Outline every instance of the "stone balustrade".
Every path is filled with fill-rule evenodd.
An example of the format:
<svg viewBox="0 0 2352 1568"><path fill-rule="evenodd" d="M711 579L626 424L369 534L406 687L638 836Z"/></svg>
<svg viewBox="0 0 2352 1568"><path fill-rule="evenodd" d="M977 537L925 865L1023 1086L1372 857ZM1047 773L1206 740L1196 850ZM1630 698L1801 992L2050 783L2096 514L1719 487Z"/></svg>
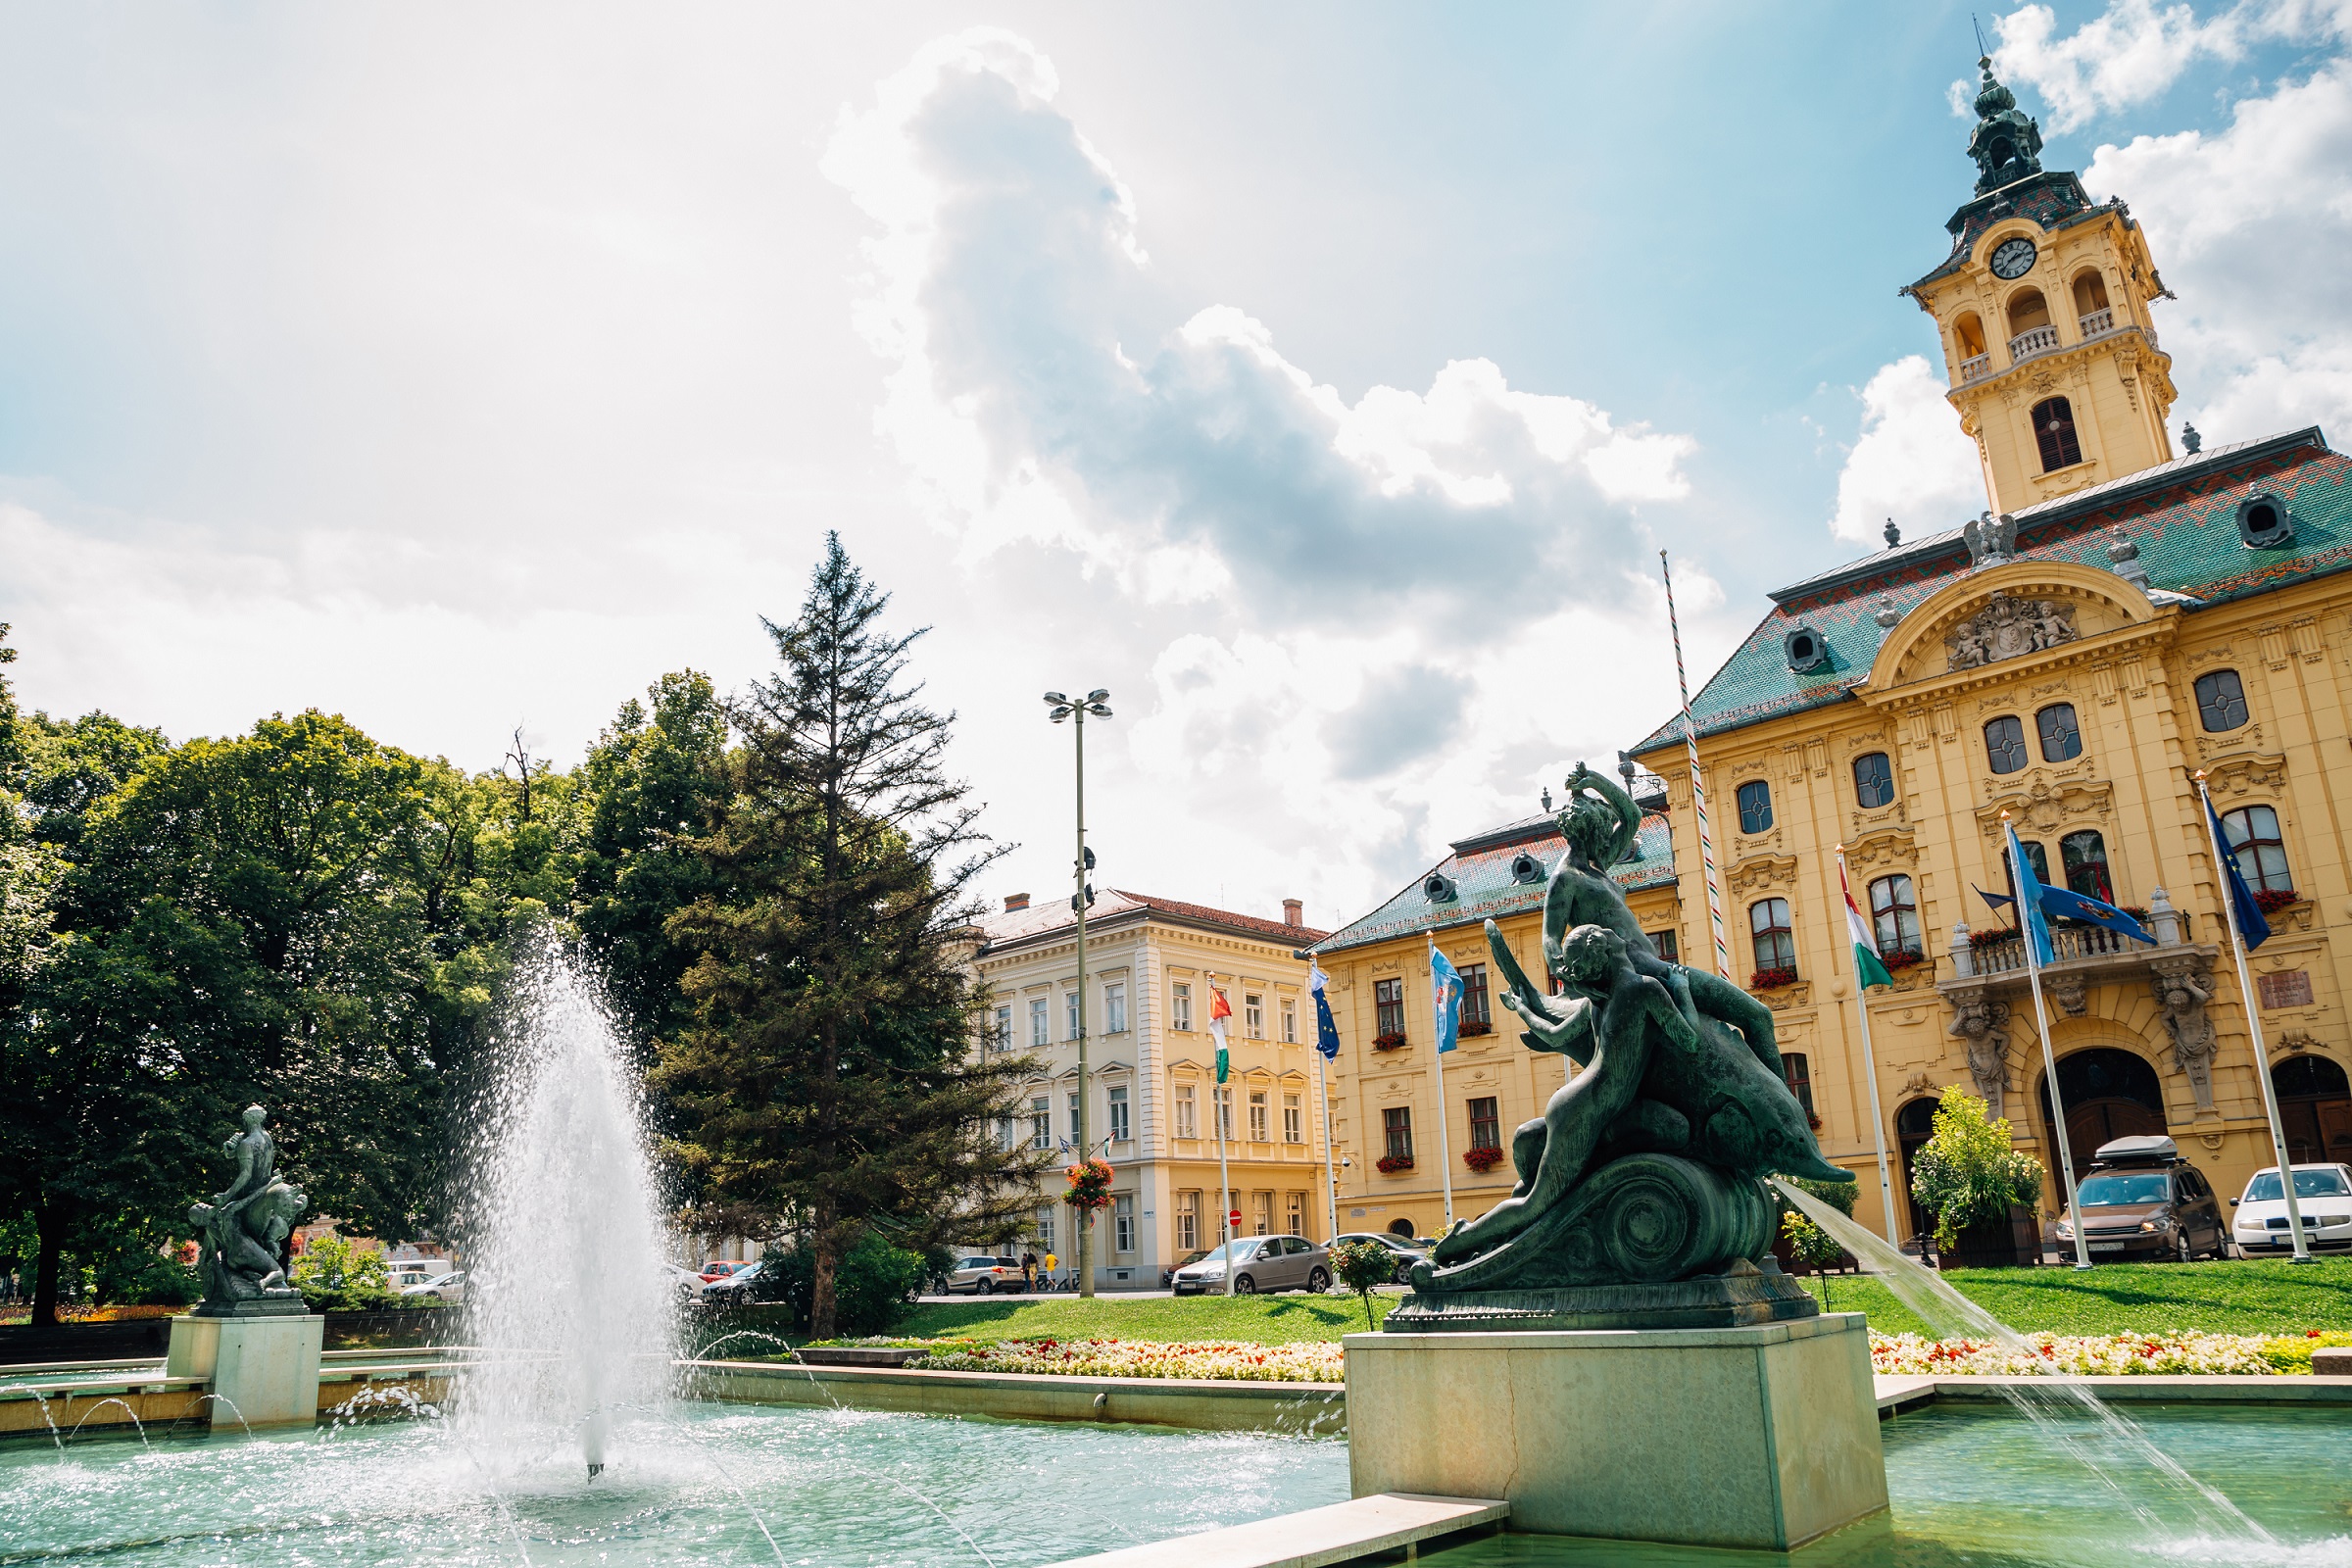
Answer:
<svg viewBox="0 0 2352 1568"><path fill-rule="evenodd" d="M2079 322L2081 336L2086 340L2114 330L2115 325L2113 308L2108 307L2081 316Z"/></svg>
<svg viewBox="0 0 2352 1568"><path fill-rule="evenodd" d="M1960 381L1965 384L1981 378L1990 373L1991 369L1989 353L1978 355L1960 362L1959 368Z"/></svg>
<svg viewBox="0 0 2352 1568"><path fill-rule="evenodd" d="M2058 333L2054 323L2033 328L2018 334L2009 341L2009 354L2013 363L2034 355L2053 351L2059 347Z"/></svg>

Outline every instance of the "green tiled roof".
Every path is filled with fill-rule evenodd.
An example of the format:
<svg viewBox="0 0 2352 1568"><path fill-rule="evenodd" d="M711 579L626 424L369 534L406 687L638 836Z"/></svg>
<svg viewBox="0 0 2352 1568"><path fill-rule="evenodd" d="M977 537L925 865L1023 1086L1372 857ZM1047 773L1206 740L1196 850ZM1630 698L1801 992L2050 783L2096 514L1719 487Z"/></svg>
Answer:
<svg viewBox="0 0 2352 1568"><path fill-rule="evenodd" d="M2119 201L2091 204L2077 174L2065 172L2040 172L1972 200L1958 209L1947 222L1953 245L1944 263L1900 292L1907 293L1957 270L1978 239L1994 222L2012 216L2027 218L2048 232L2092 220L2111 211L2124 212L2128 225L2131 221L2127 208Z"/></svg>
<svg viewBox="0 0 2352 1568"><path fill-rule="evenodd" d="M1314 946L1313 953L1328 954L1420 932L1450 928L1541 908L1549 872L1565 848L1555 817L1544 813L1455 841L1451 854L1377 908L1351 922ZM1670 829L1664 814L1646 813L1630 857L1611 869L1612 878L1629 892L1673 884L1676 879ZM1451 880L1456 896L1434 903L1423 891L1433 871ZM1541 874L1530 882L1514 878L1511 867L1523 853L1541 862Z"/></svg>
<svg viewBox="0 0 2352 1568"><path fill-rule="evenodd" d="M2017 560L2068 561L2111 571L2108 548L2120 534L2132 540L2152 587L2214 605L2352 567L2352 461L2328 449L2321 431L2315 427L2204 452L2018 512ZM1959 528L1867 557L1773 593L1774 608L1691 701L1701 737L1846 700L1868 674L1882 638L1875 616L1882 598L1903 612L1971 571L1970 558ZM2283 547L2255 550L2242 543L2236 527L2237 504L2254 488L2279 493L2294 518L2295 537ZM1801 624L1821 636L1829 652L1828 667L1800 676L1786 663L1785 638ZM1636 757L1683 739L1679 713L1632 749Z"/></svg>

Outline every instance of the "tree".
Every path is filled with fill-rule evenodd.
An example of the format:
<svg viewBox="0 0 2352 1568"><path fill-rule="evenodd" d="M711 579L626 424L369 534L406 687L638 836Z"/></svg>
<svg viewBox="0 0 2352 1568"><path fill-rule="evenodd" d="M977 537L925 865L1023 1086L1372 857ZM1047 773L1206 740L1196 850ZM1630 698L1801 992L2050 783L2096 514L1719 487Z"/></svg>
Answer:
<svg viewBox="0 0 2352 1568"><path fill-rule="evenodd" d="M1368 1330L1375 1328L1369 1296L1374 1287L1390 1282L1396 1270L1396 1256L1384 1244L1366 1239L1339 1242L1330 1250L1331 1261L1341 1284L1358 1294L1364 1305Z"/></svg>
<svg viewBox="0 0 2352 1568"><path fill-rule="evenodd" d="M979 1052L976 987L966 959L973 877L995 857L973 824L978 810L942 768L952 717L927 710L902 682L913 634L893 639L878 628L886 606L832 537L796 620L768 626L782 668L733 708L742 747L732 760L728 790L697 847L718 886L670 918L667 933L697 955L683 981L693 1022L663 1048L653 1079L679 1118L674 1149L713 1228L750 1236L792 1235L811 1251L810 1330L819 1337L835 1333L839 1259L878 1221L892 1221L902 1245L1011 1235L1031 1205L1043 1155L1002 1145L995 1133L1030 1064Z"/></svg>

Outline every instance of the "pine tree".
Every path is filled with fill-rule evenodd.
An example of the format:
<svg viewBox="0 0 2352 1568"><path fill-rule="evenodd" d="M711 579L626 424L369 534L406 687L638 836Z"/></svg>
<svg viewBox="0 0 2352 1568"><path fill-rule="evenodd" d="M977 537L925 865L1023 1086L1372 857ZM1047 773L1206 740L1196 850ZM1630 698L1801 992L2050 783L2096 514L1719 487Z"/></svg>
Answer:
<svg viewBox="0 0 2352 1568"><path fill-rule="evenodd" d="M713 1231L795 1241L812 1251L811 1333L834 1332L839 1259L876 1225L906 1245L1008 1239L1029 1207L1044 1156L1004 1147L998 1132L1031 1064L976 1050L979 1000L968 960L974 877L1000 854L973 825L979 809L942 767L953 717L928 710L902 681L914 633L893 639L878 626L886 605L831 536L798 618L768 627L782 667L732 709L743 746L732 756L730 789L698 846L723 886L670 917L670 936L699 954L683 980L694 1022L663 1050L654 1077L681 1128L675 1149Z"/></svg>

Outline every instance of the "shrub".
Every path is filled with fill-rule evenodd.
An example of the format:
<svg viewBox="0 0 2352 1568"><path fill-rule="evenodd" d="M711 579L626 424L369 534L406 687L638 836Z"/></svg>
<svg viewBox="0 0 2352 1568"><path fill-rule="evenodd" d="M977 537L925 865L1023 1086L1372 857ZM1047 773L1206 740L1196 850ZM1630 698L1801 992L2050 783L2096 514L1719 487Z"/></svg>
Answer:
<svg viewBox="0 0 2352 1568"><path fill-rule="evenodd" d="M923 1254L895 1246L878 1233L870 1232L843 1254L836 1276L837 1335L854 1336L881 1333L906 1313L908 1298L917 1292L925 1279L927 1264ZM795 1248L785 1252L769 1252L768 1261L780 1272L781 1299L790 1305L796 1332L808 1331L813 1300L813 1251L806 1248Z"/></svg>
<svg viewBox="0 0 2352 1568"><path fill-rule="evenodd" d="M1956 1247L1959 1231L1973 1225L2007 1218L2012 1205L2036 1202L2044 1170L2037 1160L2011 1148L2009 1121L1990 1117L1987 1102L1955 1086L1945 1089L1933 1119L1933 1135L1914 1158L1913 1198L1937 1215L1936 1237L1939 1248Z"/></svg>
<svg viewBox="0 0 2352 1568"><path fill-rule="evenodd" d="M397 1304L399 1298L389 1290L389 1270L381 1252L358 1250L342 1237L332 1232L313 1239L294 1262L290 1278L311 1310L377 1310Z"/></svg>
<svg viewBox="0 0 2352 1568"><path fill-rule="evenodd" d="M1802 1212L1783 1200L1782 1231L1788 1241L1797 1260L1820 1266L1835 1262L1843 1254L1842 1245ZM1834 1183L1785 1176L1779 1179L1851 1216L1859 1194L1859 1184L1852 1182Z"/></svg>

